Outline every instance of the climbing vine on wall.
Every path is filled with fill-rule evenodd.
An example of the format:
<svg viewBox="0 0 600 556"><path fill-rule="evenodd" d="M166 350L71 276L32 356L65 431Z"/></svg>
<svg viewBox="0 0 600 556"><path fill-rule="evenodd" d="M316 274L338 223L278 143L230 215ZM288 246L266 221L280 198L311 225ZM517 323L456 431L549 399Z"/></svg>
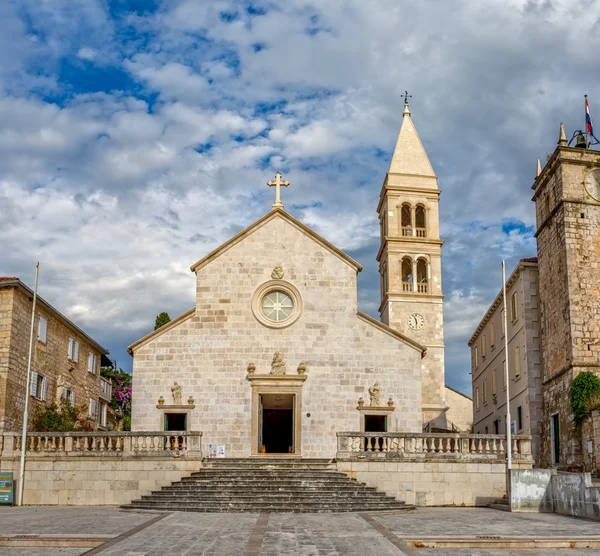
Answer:
<svg viewBox="0 0 600 556"><path fill-rule="evenodd" d="M600 399L600 378L591 372L586 371L580 373L573 381L571 388L571 408L574 415L574 419L577 424L586 419L589 415L595 400Z"/></svg>

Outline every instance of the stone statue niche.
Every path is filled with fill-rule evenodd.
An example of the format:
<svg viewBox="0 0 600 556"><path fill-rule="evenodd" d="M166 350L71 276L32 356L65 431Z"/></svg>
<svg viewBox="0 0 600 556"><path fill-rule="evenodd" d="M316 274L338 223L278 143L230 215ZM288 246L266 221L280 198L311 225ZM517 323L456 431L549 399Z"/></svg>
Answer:
<svg viewBox="0 0 600 556"><path fill-rule="evenodd" d="M286 375L286 366L284 362L282 357L278 351L276 351L273 357L270 374L273 375Z"/></svg>
<svg viewBox="0 0 600 556"><path fill-rule="evenodd" d="M176 405L182 405L182 391L181 387L177 381L176 380L171 388L171 389L173 400L173 404Z"/></svg>
<svg viewBox="0 0 600 556"><path fill-rule="evenodd" d="M375 382L368 390L370 398L370 406L381 406L381 389L378 382Z"/></svg>

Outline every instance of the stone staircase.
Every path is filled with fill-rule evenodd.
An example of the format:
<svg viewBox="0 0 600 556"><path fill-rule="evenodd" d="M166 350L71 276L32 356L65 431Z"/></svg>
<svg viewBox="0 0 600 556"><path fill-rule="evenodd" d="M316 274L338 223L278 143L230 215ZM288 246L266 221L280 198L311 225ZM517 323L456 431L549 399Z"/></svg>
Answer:
<svg viewBox="0 0 600 556"><path fill-rule="evenodd" d="M316 512L344 512L412 510L415 506L410 506L351 478L342 472L338 472L329 460L285 459L215 459L207 461L202 469L190 476L123 506L121 508L172 511L217 512L293 512L297 513Z"/></svg>

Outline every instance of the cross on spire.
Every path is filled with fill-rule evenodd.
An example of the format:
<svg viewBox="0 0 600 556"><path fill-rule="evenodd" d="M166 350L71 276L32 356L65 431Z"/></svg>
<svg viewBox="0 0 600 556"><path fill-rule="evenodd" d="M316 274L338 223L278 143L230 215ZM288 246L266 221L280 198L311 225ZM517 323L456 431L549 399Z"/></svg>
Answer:
<svg viewBox="0 0 600 556"><path fill-rule="evenodd" d="M277 172L275 176L275 180L268 181L267 184L268 186L276 188L276 198L275 202L272 206L272 208L283 208L283 204L280 198L280 186L287 187L291 184L289 181L281 181L282 175L280 172Z"/></svg>
<svg viewBox="0 0 600 556"><path fill-rule="evenodd" d="M405 91L404 98L404 107L403 116L410 116L410 112L408 100L408 99L413 97L410 94L409 96L408 91Z"/></svg>

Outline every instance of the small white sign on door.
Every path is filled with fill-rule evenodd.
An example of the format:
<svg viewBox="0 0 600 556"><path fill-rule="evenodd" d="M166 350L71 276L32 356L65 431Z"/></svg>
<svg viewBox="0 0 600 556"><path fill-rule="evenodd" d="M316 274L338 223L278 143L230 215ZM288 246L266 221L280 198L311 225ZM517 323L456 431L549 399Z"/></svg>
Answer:
<svg viewBox="0 0 600 556"><path fill-rule="evenodd" d="M219 458L225 458L225 445L218 445L217 448L216 457Z"/></svg>

